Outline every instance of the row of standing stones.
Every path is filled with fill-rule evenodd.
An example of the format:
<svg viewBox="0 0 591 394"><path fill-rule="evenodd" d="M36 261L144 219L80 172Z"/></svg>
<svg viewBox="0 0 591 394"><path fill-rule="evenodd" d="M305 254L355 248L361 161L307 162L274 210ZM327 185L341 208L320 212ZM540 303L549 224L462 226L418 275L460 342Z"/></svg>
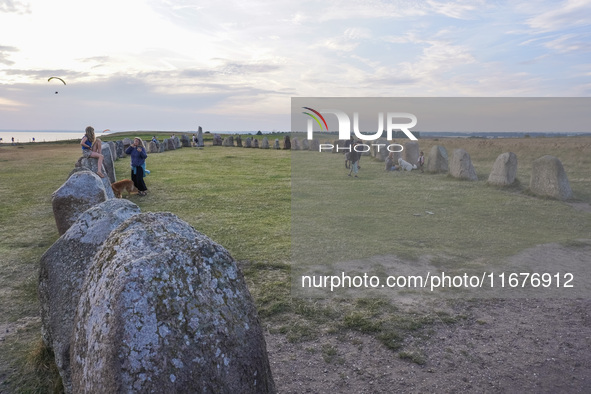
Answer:
<svg viewBox="0 0 591 394"><path fill-rule="evenodd" d="M81 158L67 180L52 196L52 205L60 238L41 256L38 292L41 305L43 342L53 351L65 393L166 392L243 393L276 393L268 359L264 337L253 300L240 270L228 251L171 213L141 213L139 207L129 200L114 198L109 182L115 178L113 143L103 143L106 178L97 177L97 160Z"/></svg>
<svg viewBox="0 0 591 394"><path fill-rule="evenodd" d="M561 200L568 200L573 198L573 193L563 166L560 160L554 156L546 155L533 161L531 177L529 185L530 192L536 195ZM455 149L450 161L446 148L439 145L433 145L425 158L425 171L432 173L446 173L455 178L471 181L477 181L478 177L471 161L469 153L463 149ZM493 165L487 181L491 185L505 187L513 185L516 181L518 160L516 154L508 151L499 155ZM395 162L400 158L410 163L417 163L420 151L418 142L411 141L404 144L402 152L394 152ZM386 147L386 141L380 141L371 145L369 150L365 154L381 161L385 161L389 153ZM336 146L344 147L344 141L340 140L334 142L333 152L341 151Z"/></svg>

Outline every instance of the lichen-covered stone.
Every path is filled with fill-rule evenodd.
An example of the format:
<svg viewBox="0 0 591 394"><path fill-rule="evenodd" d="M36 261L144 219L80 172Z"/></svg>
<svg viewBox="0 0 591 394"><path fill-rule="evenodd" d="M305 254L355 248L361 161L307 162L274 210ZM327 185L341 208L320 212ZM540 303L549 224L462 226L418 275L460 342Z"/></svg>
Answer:
<svg viewBox="0 0 591 394"><path fill-rule="evenodd" d="M73 331L75 311L80 297L81 288L94 255L107 238L111 231L128 218L139 213L140 209L137 205L125 199L112 199L94 206L82 213L74 223L43 255L40 260L40 271L38 291L41 306L42 330L44 342L53 350L57 366L66 392L71 393L70 364L70 341Z"/></svg>
<svg viewBox="0 0 591 394"><path fill-rule="evenodd" d="M409 163L413 165L416 165L419 157L420 148L419 147L419 143L416 141L409 141L404 144L403 155L403 159Z"/></svg>
<svg viewBox="0 0 591 394"><path fill-rule="evenodd" d="M510 186L515 182L516 178L518 161L517 160L517 156L511 152L505 152L498 156L494 163L487 182L492 185L499 186Z"/></svg>
<svg viewBox="0 0 591 394"><path fill-rule="evenodd" d="M187 134L182 134L180 140L182 147L191 147L191 140Z"/></svg>
<svg viewBox="0 0 591 394"><path fill-rule="evenodd" d="M284 136L283 145L283 149L287 150L291 150L291 143L289 135L285 135L287 136Z"/></svg>
<svg viewBox="0 0 591 394"><path fill-rule="evenodd" d="M261 149L268 149L270 148L269 143L269 141L267 137L264 137L261 143Z"/></svg>
<svg viewBox="0 0 591 394"><path fill-rule="evenodd" d="M80 157L75 164L75 168L90 171L96 174L98 171L98 159L94 158L88 158ZM99 178L104 188L108 198L115 198L114 194L111 188L111 182L109 177L105 176L104 178ZM103 162L102 173L107 175L107 171ZM79 171L73 171L72 173Z"/></svg>
<svg viewBox="0 0 591 394"><path fill-rule="evenodd" d="M301 148L300 143L297 137L294 137L292 141L291 149L294 150L300 150Z"/></svg>
<svg viewBox="0 0 591 394"><path fill-rule="evenodd" d="M463 149L456 149L453 154L450 166L449 174L456 178L473 181L477 181L478 179L477 175L471 161L470 155Z"/></svg>
<svg viewBox="0 0 591 394"><path fill-rule="evenodd" d="M71 349L73 392L112 393L126 392L157 393L187 392L212 393L267 393L275 391L267 356L265 342L253 302L241 273L227 251L174 215L166 213L147 213L134 216L116 229L97 253L84 285L77 311Z"/></svg>
<svg viewBox="0 0 591 394"><path fill-rule="evenodd" d="M105 169L104 173L108 178L110 183L113 183L117 181L116 177L115 166L114 162L115 160L112 154L112 151L109 145L103 142L101 152L104 156L103 165ZM98 167L98 158L97 160L97 169Z"/></svg>
<svg viewBox="0 0 591 394"><path fill-rule="evenodd" d="M222 145L226 147L230 147L234 146L234 140L233 136L228 136L223 139Z"/></svg>
<svg viewBox="0 0 591 394"><path fill-rule="evenodd" d="M204 146L203 135L203 131L201 126L199 126L198 129L197 137L197 141L198 147L202 147Z"/></svg>
<svg viewBox="0 0 591 394"><path fill-rule="evenodd" d="M530 182L530 191L537 195L544 197L549 197L561 200L567 200L573 198L573 193L567 175L561 162L557 157L547 155L535 160L532 164L532 172Z"/></svg>
<svg viewBox="0 0 591 394"><path fill-rule="evenodd" d="M426 159L425 167L427 172L434 173L444 173L448 172L449 168L448 156L447 151L444 146L436 145L431 148L431 149Z"/></svg>
<svg viewBox="0 0 591 394"><path fill-rule="evenodd" d="M93 172L84 170L73 173L63 185L52 194L52 206L58 232L60 235L64 234L83 212L95 205L102 203L108 199L102 180Z"/></svg>

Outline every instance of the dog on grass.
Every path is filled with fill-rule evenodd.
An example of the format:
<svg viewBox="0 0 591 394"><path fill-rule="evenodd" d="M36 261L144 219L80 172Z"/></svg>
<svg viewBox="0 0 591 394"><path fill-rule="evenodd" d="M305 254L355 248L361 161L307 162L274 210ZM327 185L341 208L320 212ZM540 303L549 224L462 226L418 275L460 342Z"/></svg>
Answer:
<svg viewBox="0 0 591 394"><path fill-rule="evenodd" d="M122 198L122 192L126 190L128 194L138 194L139 191L135 186L132 180L128 179L123 179L125 180L118 181L111 184L112 189L114 193L117 198Z"/></svg>

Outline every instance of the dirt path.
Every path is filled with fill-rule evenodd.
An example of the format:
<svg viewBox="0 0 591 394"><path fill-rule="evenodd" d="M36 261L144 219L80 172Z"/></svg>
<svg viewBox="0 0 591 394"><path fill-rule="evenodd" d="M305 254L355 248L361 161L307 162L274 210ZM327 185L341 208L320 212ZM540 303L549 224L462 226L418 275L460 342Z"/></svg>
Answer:
<svg viewBox="0 0 591 394"><path fill-rule="evenodd" d="M329 392L382 393L405 392L487 392L588 393L591 385L591 300L537 300L487 300L459 303L454 306L460 312L468 315L467 319L451 326L443 325L435 327L428 340L410 340L404 349L412 349L423 356L422 365L402 359L371 337L355 333L344 336L324 336L314 341L292 344L281 335L267 335L267 345L277 387L280 393L325 393ZM329 358L323 349L337 349Z"/></svg>

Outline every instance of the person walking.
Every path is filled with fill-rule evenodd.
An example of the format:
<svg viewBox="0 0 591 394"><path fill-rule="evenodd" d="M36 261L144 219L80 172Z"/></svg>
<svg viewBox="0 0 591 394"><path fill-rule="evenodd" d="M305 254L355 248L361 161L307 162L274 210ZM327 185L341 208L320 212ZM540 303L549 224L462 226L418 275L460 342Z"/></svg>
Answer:
<svg viewBox="0 0 591 394"><path fill-rule="evenodd" d="M147 194L147 188L144 181L144 171L145 159L147 158L147 154L142 141L139 137L135 137L132 145L131 145L126 149L125 153L131 156L131 177L134 184L139 191L137 195L144 196Z"/></svg>

